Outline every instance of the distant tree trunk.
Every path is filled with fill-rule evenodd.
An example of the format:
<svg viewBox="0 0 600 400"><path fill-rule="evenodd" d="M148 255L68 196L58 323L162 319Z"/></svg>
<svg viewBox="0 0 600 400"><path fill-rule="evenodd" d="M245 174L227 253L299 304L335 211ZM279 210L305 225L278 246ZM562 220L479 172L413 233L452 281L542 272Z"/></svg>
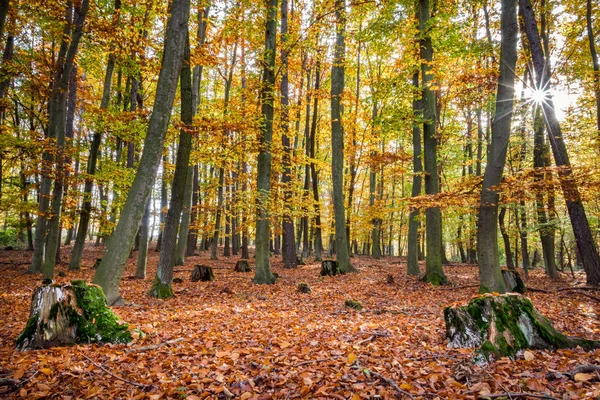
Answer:
<svg viewBox="0 0 600 400"><path fill-rule="evenodd" d="M283 241L283 248L282 257L285 268L297 268L297 263L295 241L295 234L292 213L292 197L293 193L291 171L291 159L292 151L289 136L289 93L288 70L288 54L289 50L288 37L288 0L281 0L281 65L281 80L280 84L281 108L281 118L283 157L283 169L282 176L284 209L282 225Z"/></svg>
<svg viewBox="0 0 600 400"><path fill-rule="evenodd" d="M163 234L163 246L160 253L158 268L152 287L148 293L149 296L160 298L167 298L172 296L172 287L173 269L175 265L175 261L178 231L184 200L184 196L189 168L189 161L192 145L192 136L188 130L192 127L194 113L192 101L192 90L189 37L186 35L184 52L180 75L181 121L185 128L180 129L179 141L170 202Z"/></svg>
<svg viewBox="0 0 600 400"><path fill-rule="evenodd" d="M167 161L167 156L163 154L162 158L163 166L163 170L161 182L161 196L159 220L159 234L157 239L157 243L155 249L157 252L161 250L165 219L167 213L164 211L168 204L168 198L167 187L168 183L165 177L165 165Z"/></svg>
<svg viewBox="0 0 600 400"><path fill-rule="evenodd" d="M424 121L423 128L424 140L423 138L425 177L425 192L429 195L439 194L439 177L437 159L436 116L436 105L435 94L431 87L432 83L431 65L433 57L433 48L428 26L431 20L429 0L419 0L419 28L421 33L420 48L422 83L422 91L423 117ZM428 207L425 213L426 221L426 268L424 279L434 285L438 285L447 281L442 266L442 224L440 207Z"/></svg>
<svg viewBox="0 0 600 400"><path fill-rule="evenodd" d="M146 205L144 214L142 220L142 224L140 230L140 244L139 248L135 274L135 279L145 279L146 275L147 263L148 247L149 243L150 223L151 205L152 195Z"/></svg>
<svg viewBox="0 0 600 400"><path fill-rule="evenodd" d="M182 63L187 31L187 23L189 15L190 4L189 0L173 0L171 4L171 10L166 29L163 58L156 89L155 101L144 144L144 150L132 185L117 225L107 244L106 250L101 262L93 278L93 282L100 285L103 289L109 305L124 303L119 292L119 284L133 242L143 216L144 210L154 183L163 148L166 132L169 122Z"/></svg>
<svg viewBox="0 0 600 400"><path fill-rule="evenodd" d="M344 135L342 123L342 106L341 95L344 90L345 28L346 23L345 0L335 0L336 30L336 41L334 47L334 57L331 75L331 122L332 130L331 134L332 140L332 175L335 230L335 251L339 269L342 273L356 271L350 263L348 241L346 227L343 181L344 177Z"/></svg>
<svg viewBox="0 0 600 400"><path fill-rule="evenodd" d="M559 177L577 245L589 285L600 285L600 258L589 225L577 184L573 177L566 147L560 125L556 115L551 93L548 92L545 100L541 104L544 114L547 131L556 165L559 169ZM547 89L551 88L550 76L544 56L535 18L534 13L529 0L520 0L519 3L524 22L524 29L527 37L536 75L536 87Z"/></svg>
<svg viewBox="0 0 600 400"><path fill-rule="evenodd" d="M72 9L69 2L67 6L67 24L65 28L65 37L62 42L54 73L51 98L48 108L48 137L56 140L57 153L55 157L56 167L56 175L53 188L51 209L44 211L49 211L51 215L47 228L46 247L44 256L43 273L43 278L53 280L57 249L60 243L60 219L62 207L64 176L64 154L66 130L66 111L68 87L80 40L83 33L83 27L89 4L89 0L83 0L79 6ZM40 192L40 197L49 195L49 189L47 193Z"/></svg>
<svg viewBox="0 0 600 400"><path fill-rule="evenodd" d="M192 199L192 207L190 220L190 224L191 228L188 234L185 256L193 256L197 247L198 233L198 229L196 225L198 218L198 212L197 207L199 203L199 170L198 165L194 165L193 168L194 173L193 174Z"/></svg>
<svg viewBox="0 0 600 400"><path fill-rule="evenodd" d="M314 229L315 243L314 247L315 253L315 260L320 261L322 260L323 245L322 238L322 226L320 208L319 183L318 172L314 161L316 157L316 136L318 116L318 110L319 96L315 95L313 102L313 110L309 136L309 140L310 144L309 148L311 161L310 164L311 179L312 183L313 201L315 214L315 231ZM320 60L317 60L315 67L315 80L314 89L315 93L318 93L320 89Z"/></svg>
<svg viewBox="0 0 600 400"><path fill-rule="evenodd" d="M261 95L261 112L263 119L261 126L261 132L257 165L257 193L255 243L255 273L254 282L260 284L271 284L275 282L275 278L271 272L270 263L269 241L270 215L269 209L270 205L271 175L271 150L273 127L273 113L275 74L276 42L277 8L279 0L268 0L265 31L265 49L263 55L263 71Z"/></svg>
<svg viewBox="0 0 600 400"><path fill-rule="evenodd" d="M484 175L478 216L477 253L480 281L480 292L495 292L504 293L506 288L501 272L497 240L498 212L499 194L492 189L501 183L505 164L511 126L514 96L515 69L517 57L517 40L518 26L516 16L516 3L511 0L501 0L501 38L500 61L500 73L498 81L495 116L492 122L490 153L487 159L487 164Z"/></svg>
<svg viewBox="0 0 600 400"><path fill-rule="evenodd" d="M506 207L501 207L498 218L500 230L503 240L505 252L506 263L507 269L511 270L515 270L515 267L512 255L510 242L510 238L507 232L505 224Z"/></svg>
<svg viewBox="0 0 600 400"><path fill-rule="evenodd" d="M418 197L421 193L421 189L422 179L421 175L422 171L421 150L421 137L420 120L422 109L421 101L417 93L419 89L419 72L417 69L413 75L413 82L414 92L412 105L414 117L412 128L413 154L413 169L412 190L411 197ZM413 208L409 215L407 262L407 274L417 276L420 274L419 259L418 255L419 251L419 237L418 233L419 223L417 219L419 212L418 208Z"/></svg>

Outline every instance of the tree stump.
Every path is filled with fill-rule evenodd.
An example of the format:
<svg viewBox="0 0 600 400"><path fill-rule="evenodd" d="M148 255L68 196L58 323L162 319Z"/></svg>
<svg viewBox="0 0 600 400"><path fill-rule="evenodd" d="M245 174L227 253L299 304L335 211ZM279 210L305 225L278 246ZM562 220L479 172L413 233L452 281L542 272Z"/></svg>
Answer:
<svg viewBox="0 0 600 400"><path fill-rule="evenodd" d="M237 262L234 269L235 272L251 272L252 270L247 259L241 259L237 261Z"/></svg>
<svg viewBox="0 0 600 400"><path fill-rule="evenodd" d="M311 293L311 288L309 284L305 282L300 282L302 283L298 283L297 288L298 292L307 294L310 293Z"/></svg>
<svg viewBox="0 0 600 400"><path fill-rule="evenodd" d="M322 276L333 276L337 275L342 274L342 273L339 268L337 261L333 260L323 260L322 262L320 274Z"/></svg>
<svg viewBox="0 0 600 400"><path fill-rule="evenodd" d="M207 266L200 265L196 265L191 275L191 280L192 282L203 281L211 281L215 280L212 268Z"/></svg>
<svg viewBox="0 0 600 400"><path fill-rule="evenodd" d="M296 264L299 265L306 265L306 263L302 256L299 254L297 254L296 257Z"/></svg>
<svg viewBox="0 0 600 400"><path fill-rule="evenodd" d="M492 295L488 294L472 299L467 306L457 307L448 307L443 311L446 324L446 336L449 342L447 347L456 348L465 348L480 347L478 352L487 359L492 355L498 358L506 356L514 357L518 351L526 348L541 349L554 349L571 348L579 346L587 350L600 348L600 341L594 341L581 338L567 336L557 331L552 325L549 320L538 312L527 297L517 294Z"/></svg>
<svg viewBox="0 0 600 400"><path fill-rule="evenodd" d="M43 286L36 288L33 294L29 318L25 328L16 340L16 346L18 350L40 349L82 343L126 343L132 340L127 324L120 324L117 317L107 305L105 297L101 288L95 285L88 285L85 281L75 280L70 284L56 284Z"/></svg>
<svg viewBox="0 0 600 400"><path fill-rule="evenodd" d="M527 291L524 282L516 271L508 270L501 270L502 274L505 284L507 291L512 292L523 294Z"/></svg>

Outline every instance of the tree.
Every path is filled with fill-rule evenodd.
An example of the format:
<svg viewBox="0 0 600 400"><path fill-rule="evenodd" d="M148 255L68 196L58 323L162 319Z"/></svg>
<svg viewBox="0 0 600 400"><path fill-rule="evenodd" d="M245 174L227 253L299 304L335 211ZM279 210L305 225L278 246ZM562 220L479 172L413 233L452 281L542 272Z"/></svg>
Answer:
<svg viewBox="0 0 600 400"><path fill-rule="evenodd" d="M413 75L413 83L414 91L412 104L414 121L412 125L413 161L412 198L421 195L422 172L421 151L421 132L420 125L421 101L418 96L419 80L419 72L417 69ZM409 215L408 247L407 254L407 274L417 276L421 273L418 260L418 230L420 225L418 220L419 210L414 208Z"/></svg>
<svg viewBox="0 0 600 400"><path fill-rule="evenodd" d="M552 95L549 91L551 87L550 74L542 47L533 9L529 0L519 0L519 10L523 17L523 24L528 42L536 77L536 90L544 91L545 96L540 105L544 114L545 124L556 166L560 167L558 174L579 253L586 275L587 285L600 285L600 257L590 229L585 210L577 184L574 178L568 154L560 124L556 115Z"/></svg>
<svg viewBox="0 0 600 400"><path fill-rule="evenodd" d="M260 284L271 284L275 282L275 278L271 272L270 265L270 251L269 247L270 231L270 214L269 209L270 205L271 175L271 149L273 129L273 112L275 73L276 43L276 33L278 0L268 0L267 5L265 32L265 47L263 55L263 72L261 92L261 112L262 118L260 130L260 145L257 163L257 192L255 242L255 273L254 282Z"/></svg>
<svg viewBox="0 0 600 400"><path fill-rule="evenodd" d="M336 258L339 270L343 273L355 271L354 267L350 264L348 241L346 227L344 196L343 188L344 170L344 138L342 122L342 106L341 95L344 90L345 26L346 22L345 9L345 0L335 0L336 32L336 41L334 47L334 56L331 75L331 127L332 153L331 157L335 230L335 244Z"/></svg>
<svg viewBox="0 0 600 400"><path fill-rule="evenodd" d="M513 108L515 69L517 57L517 38L518 28L515 2L510 0L502 0L501 14L500 74L498 79L495 114L492 122L490 151L484 175L481 193L477 227L477 256L480 280L480 292L495 292L504 293L506 289L501 273L498 249L498 210L499 196L494 187L500 184L505 164L511 126Z"/></svg>
<svg viewBox="0 0 600 400"><path fill-rule="evenodd" d="M434 91L432 87L433 79L431 68L433 57L433 50L430 32L430 7L429 0L419 0L419 28L421 36L420 47L422 86L423 134L425 185L425 194L432 195L439 193L439 184L437 152L438 141L436 135L436 103ZM426 224L426 268L424 280L436 285L444 284L447 280L442 267L442 238L441 211L439 206L430 206L425 210Z"/></svg>
<svg viewBox="0 0 600 400"><path fill-rule="evenodd" d="M153 111L150 119L139 166L116 227L108 242L102 261L93 278L93 282L100 285L103 289L109 305L124 304L119 292L119 283L144 212L145 206L150 195L162 154L166 131L169 123L183 57L190 6L189 0L173 0L166 29L166 34L161 69L159 74Z"/></svg>
<svg viewBox="0 0 600 400"><path fill-rule="evenodd" d="M280 86L281 95L282 143L284 153L282 162L283 164L282 182L284 186L284 211L282 224L283 226L283 252L282 254L285 268L296 268L297 265L294 226L291 214L291 201L292 195L291 178L291 153L292 151L289 136L289 88L288 65L289 42L288 37L288 0L282 0L281 7L281 54L282 74Z"/></svg>

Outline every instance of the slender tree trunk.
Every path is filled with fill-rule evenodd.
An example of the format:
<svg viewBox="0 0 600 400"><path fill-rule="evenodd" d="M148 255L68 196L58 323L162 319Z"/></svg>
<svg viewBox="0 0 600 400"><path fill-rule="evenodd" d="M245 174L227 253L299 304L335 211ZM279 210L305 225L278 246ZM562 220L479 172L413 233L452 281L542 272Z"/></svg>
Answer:
<svg viewBox="0 0 600 400"><path fill-rule="evenodd" d="M291 170L291 160L292 150L289 136L289 97L288 64L288 0L281 0L281 56L282 71L280 87L281 105L281 119L283 155L283 169L282 176L284 209L282 225L283 241L283 248L282 257L285 268L296 268L297 264L295 242L295 234L292 213L292 203L291 201L293 192Z"/></svg>
<svg viewBox="0 0 600 400"><path fill-rule="evenodd" d="M501 207L498 218L500 231L502 236L504 245L506 262L507 269L512 270L516 270L515 265L513 259L510 242L510 238L507 232L505 224L506 207Z"/></svg>
<svg viewBox="0 0 600 400"><path fill-rule="evenodd" d="M423 169L421 158L421 131L419 121L421 117L422 108L421 101L417 93L419 89L419 72L417 69L413 75L413 81L414 93L412 105L414 117L414 121L412 125L413 159L412 197L418 197L421 193L422 178L421 175ZM413 208L409 215L407 262L407 274L415 276L420 275L419 259L418 255L419 251L419 237L418 233L419 223L417 219L419 212L418 208Z"/></svg>
<svg viewBox="0 0 600 400"><path fill-rule="evenodd" d="M172 296L172 287L173 269L175 265L175 257L179 224L183 207L185 190L189 167L189 161L192 145L192 137L188 130L192 126L193 120L192 88L190 58L189 37L186 37L183 59L180 76L181 108L181 121L186 128L180 129L179 141L170 202L163 235L163 246L160 253L158 268L155 279L148 295L152 297L167 298Z"/></svg>
<svg viewBox="0 0 600 400"><path fill-rule="evenodd" d="M74 8L74 14L71 20L70 15L67 21L74 21L65 29L72 30L61 46L68 48L65 53L64 60L59 58L54 76L53 88L49 108L48 136L56 140L56 174L52 196L51 215L48 225L44 258L43 273L44 280L53 280L57 249L60 243L60 219L62 207L64 176L64 154L66 130L66 110L68 87L80 39L83 33L83 27L89 4L89 0L84 0L78 7ZM71 14L71 4L67 14ZM43 196L44 192L39 194Z"/></svg>
<svg viewBox="0 0 600 400"><path fill-rule="evenodd" d="M162 158L163 166L163 170L161 182L161 196L159 220L159 233L156 246L154 251L160 251L162 246L162 241L164 229L164 225L166 216L166 212L164 211L167 207L168 203L168 196L167 189L168 183L165 177L165 165L167 161L167 156L163 154Z"/></svg>
<svg viewBox="0 0 600 400"><path fill-rule="evenodd" d="M492 123L490 153L488 157L483 182L478 218L477 253L480 281L480 292L495 292L504 293L506 289L501 272L498 250L498 212L499 194L492 189L501 183L505 164L511 126L514 96L514 89L515 69L517 57L517 40L518 26L516 16L516 3L511 0L502 0L501 17L500 73L498 81L495 116Z"/></svg>
<svg viewBox="0 0 600 400"><path fill-rule="evenodd" d="M254 282L260 284L271 284L275 282L275 278L271 272L270 263L269 241L270 237L270 210L271 186L270 182L271 176L271 150L273 127L273 113L275 74L276 42L276 33L278 0L268 0L265 33L265 50L263 54L263 71L261 97L261 112L263 119L261 126L261 133L257 166L257 198L255 240L255 273Z"/></svg>
<svg viewBox="0 0 600 400"><path fill-rule="evenodd" d="M420 47L422 82L422 93L423 115L424 122L423 126L424 168L426 173L425 178L425 192L429 195L439 194L439 177L437 161L436 114L436 106L435 93L431 88L432 82L431 65L433 57L433 50L431 38L428 31L428 25L430 20L430 9L429 0L419 0L419 26L421 34ZM425 213L426 221L426 268L424 280L436 285L447 282L442 266L442 236L441 211L439 207L428 207Z"/></svg>
<svg viewBox="0 0 600 400"><path fill-rule="evenodd" d="M600 258L590 228L578 188L573 176L567 151L560 125L556 116L551 93L548 92L545 100L541 105L545 118L546 127L556 165L559 169L559 177L577 245L589 285L600 285ZM550 89L550 76L545 59L533 10L529 0L520 0L519 3L524 22L524 29L527 37L536 75L536 84L538 88Z"/></svg>
<svg viewBox="0 0 600 400"><path fill-rule="evenodd" d="M331 99L332 153L331 157L332 162L333 201L334 209L335 231L335 251L339 269L343 273L357 271L350 263L348 241L346 227L344 196L343 186L344 174L344 135L342 123L342 106L341 95L344 90L345 81L344 70L345 48L345 27L346 23L345 0L335 0L336 30L336 40L334 48L334 57L331 75Z"/></svg>
<svg viewBox="0 0 600 400"><path fill-rule="evenodd" d="M173 0L171 4L171 12L167 24L163 57L163 61L157 84L154 106L144 144L144 149L135 178L130 190L118 223L108 242L105 253L92 281L102 286L109 305L124 303L119 292L119 285L131 247L143 216L145 206L150 195L162 153L164 142L177 87L177 83L181 68L187 32L187 23L189 15L190 4L189 0ZM170 281L169 276L161 276L162 282Z"/></svg>
<svg viewBox="0 0 600 400"><path fill-rule="evenodd" d="M318 116L318 110L319 96L315 94L313 102L313 110L309 136L308 137L310 144L310 157L311 159L310 166L314 207L315 215L315 231L314 229L315 243L314 247L315 253L315 260L320 261L322 258L323 247L322 236L322 226L320 208L319 183L318 174L314 160L316 159L316 136ZM320 60L317 60L315 68L315 80L314 89L315 93L318 93L320 89Z"/></svg>

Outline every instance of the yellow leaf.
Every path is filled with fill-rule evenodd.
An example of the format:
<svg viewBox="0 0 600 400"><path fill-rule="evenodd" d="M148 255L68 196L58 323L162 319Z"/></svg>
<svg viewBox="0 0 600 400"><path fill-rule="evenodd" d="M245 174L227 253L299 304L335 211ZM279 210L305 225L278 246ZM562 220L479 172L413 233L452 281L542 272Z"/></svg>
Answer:
<svg viewBox="0 0 600 400"><path fill-rule="evenodd" d="M354 394L351 398L351 400L361 400L361 399L360 395L356 394Z"/></svg>
<svg viewBox="0 0 600 400"><path fill-rule="evenodd" d="M400 385L400 389L401 388L405 390L411 390L413 388L412 385L411 385L407 383L403 383Z"/></svg>
<svg viewBox="0 0 600 400"><path fill-rule="evenodd" d="M352 364L357 358L356 354L352 353L350 353L347 358L347 364Z"/></svg>
<svg viewBox="0 0 600 400"><path fill-rule="evenodd" d="M49 368L41 368L40 371L41 372L46 375L50 375L52 374L52 370Z"/></svg>
<svg viewBox="0 0 600 400"><path fill-rule="evenodd" d="M576 375L575 373L574 379L575 381L584 382L588 381L594 378L596 376L592 374L582 373L577 373Z"/></svg>
<svg viewBox="0 0 600 400"><path fill-rule="evenodd" d="M280 343L279 342L279 347L282 349L284 349L291 346L291 343L285 341Z"/></svg>
<svg viewBox="0 0 600 400"><path fill-rule="evenodd" d="M526 361L531 361L535 359L535 357L533 353L529 351L525 351L523 354L523 355Z"/></svg>

